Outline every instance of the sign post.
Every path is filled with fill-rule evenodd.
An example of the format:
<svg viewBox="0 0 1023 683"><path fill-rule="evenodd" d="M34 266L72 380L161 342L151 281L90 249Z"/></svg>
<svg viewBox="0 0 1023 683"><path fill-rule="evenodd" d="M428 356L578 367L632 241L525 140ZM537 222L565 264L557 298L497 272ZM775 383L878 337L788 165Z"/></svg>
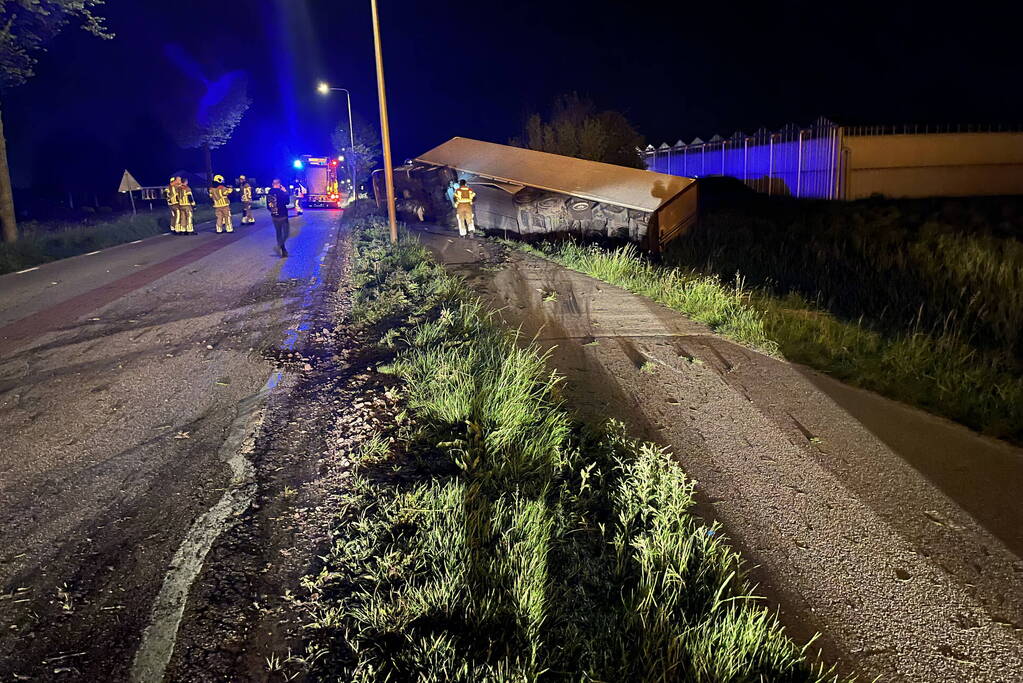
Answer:
<svg viewBox="0 0 1023 683"><path fill-rule="evenodd" d="M134 217L136 214L136 209L132 192L136 190L142 190L141 186L135 178L125 169L124 173L122 177L118 192L123 193L128 192L132 207L133 215Z"/></svg>

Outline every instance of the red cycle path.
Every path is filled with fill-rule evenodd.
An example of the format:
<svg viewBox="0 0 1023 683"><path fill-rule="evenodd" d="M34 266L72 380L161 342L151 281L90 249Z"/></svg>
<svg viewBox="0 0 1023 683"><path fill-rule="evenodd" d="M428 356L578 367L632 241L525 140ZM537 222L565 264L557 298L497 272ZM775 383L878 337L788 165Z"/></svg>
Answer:
<svg viewBox="0 0 1023 683"><path fill-rule="evenodd" d="M5 353L41 335L70 325L83 315L100 308L131 292L143 287L172 272L215 252L252 233L248 232L236 232L231 234L221 235L215 240L201 245L107 284L88 291L0 328L0 339Z"/></svg>

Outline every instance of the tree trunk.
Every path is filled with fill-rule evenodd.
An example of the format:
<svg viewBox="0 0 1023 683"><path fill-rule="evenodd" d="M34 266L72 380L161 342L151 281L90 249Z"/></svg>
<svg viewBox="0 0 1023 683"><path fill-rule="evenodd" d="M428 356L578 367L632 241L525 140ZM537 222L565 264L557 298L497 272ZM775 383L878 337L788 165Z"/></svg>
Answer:
<svg viewBox="0 0 1023 683"><path fill-rule="evenodd" d="M17 231L16 218L11 181L7 158L7 154L2 119L2 112L0 112L0 224L2 224L2 235L4 243L13 243L17 241Z"/></svg>
<svg viewBox="0 0 1023 683"><path fill-rule="evenodd" d="M203 145L205 169L206 188L211 187L213 173L212 170L212 159L211 150L208 143Z"/></svg>

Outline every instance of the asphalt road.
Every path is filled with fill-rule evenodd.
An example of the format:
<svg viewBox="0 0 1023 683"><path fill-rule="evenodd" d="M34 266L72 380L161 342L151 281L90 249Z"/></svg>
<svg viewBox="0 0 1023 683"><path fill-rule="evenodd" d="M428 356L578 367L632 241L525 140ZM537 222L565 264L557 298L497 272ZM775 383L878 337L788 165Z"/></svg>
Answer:
<svg viewBox="0 0 1023 683"><path fill-rule="evenodd" d="M338 236L340 211L322 212L293 219L288 259L277 258L272 226L265 215L231 235L216 235L207 224L197 237L162 236L0 277L0 680L125 680L170 566L193 563L201 553L189 545L184 561L178 552L196 521L205 519L237 482L241 465L234 457L274 383L275 372L264 351L286 349L303 333L306 308L321 285L321 268ZM220 512L229 517L238 511L229 507Z"/></svg>

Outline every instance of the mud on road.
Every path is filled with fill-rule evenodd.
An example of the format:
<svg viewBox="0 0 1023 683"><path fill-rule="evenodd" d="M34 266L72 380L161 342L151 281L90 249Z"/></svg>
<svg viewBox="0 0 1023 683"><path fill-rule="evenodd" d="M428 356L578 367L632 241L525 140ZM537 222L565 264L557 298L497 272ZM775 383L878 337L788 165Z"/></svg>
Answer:
<svg viewBox="0 0 1023 683"><path fill-rule="evenodd" d="M0 680L126 680L165 577L188 527L210 511L227 492L237 493L223 450L256 391L277 367L281 374L266 406L263 427L252 444L252 492L256 506L237 518L240 536L219 538L206 560L233 571L227 580L204 593L211 571L203 571L192 593L181 634L185 644L173 662L188 680L214 679L186 666L197 650L231 641L230 630L208 637L192 623L204 606L193 607L195 595L221 606L248 588L231 589L230 576L245 575L247 582L264 572L266 560L252 573L251 557L286 557L286 537L260 529L278 496L291 508L306 501L297 483L315 470L313 422L318 416L290 406L321 379L325 348L343 364L345 338L313 333L338 310L337 284L344 278L345 258L332 258L338 215L307 217L296 229L294 256L289 262L271 257L272 231L257 228L219 253L223 260L203 260L148 287L129 293L91 319L46 336L23 351L7 352L0 360L0 428L21 440L0 457L0 525L5 544L0 550ZM306 449L293 451L296 473L278 471L289 448ZM284 340L297 340L295 349L278 348L261 358L261 351ZM285 334L297 311L306 322L296 334ZM229 627L231 611L212 609L206 614L220 614Z"/></svg>
<svg viewBox="0 0 1023 683"><path fill-rule="evenodd" d="M301 577L319 571L319 556L332 540L339 503L351 472L352 454L381 427L383 415L393 413L393 400L385 394L395 380L374 370L382 355L361 333L344 325L351 304L348 277L350 246L348 235L338 249L338 268L319 316L310 324L312 331L295 354L282 353L277 361L296 370L270 400L251 460L256 470L257 491L248 512L216 542L192 590L165 681L241 681L296 680L308 669L304 656L304 626L308 614L302 607Z"/></svg>

